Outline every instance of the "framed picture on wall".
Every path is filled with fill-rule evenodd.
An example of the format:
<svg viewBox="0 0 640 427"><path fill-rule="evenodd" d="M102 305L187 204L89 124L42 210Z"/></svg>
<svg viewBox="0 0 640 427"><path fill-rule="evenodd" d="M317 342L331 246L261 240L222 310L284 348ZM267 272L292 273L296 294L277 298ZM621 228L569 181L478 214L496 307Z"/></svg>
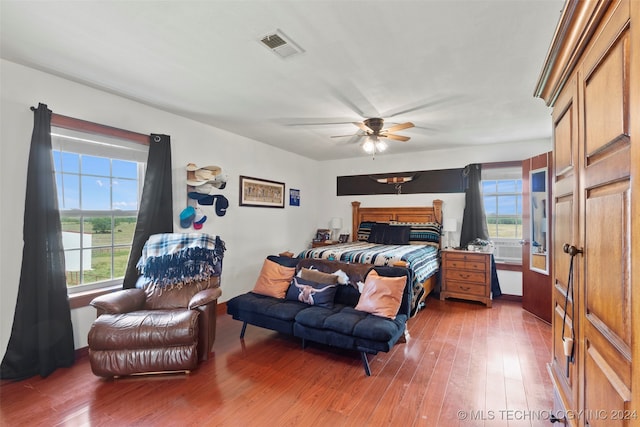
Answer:
<svg viewBox="0 0 640 427"><path fill-rule="evenodd" d="M240 176L240 206L268 207L277 208L284 208L285 202L285 183L245 176Z"/></svg>

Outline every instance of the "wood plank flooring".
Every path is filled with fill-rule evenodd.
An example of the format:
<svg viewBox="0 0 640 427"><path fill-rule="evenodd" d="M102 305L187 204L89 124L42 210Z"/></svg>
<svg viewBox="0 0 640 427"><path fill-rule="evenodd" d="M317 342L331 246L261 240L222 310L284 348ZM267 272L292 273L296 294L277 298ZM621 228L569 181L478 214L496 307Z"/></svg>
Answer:
<svg viewBox="0 0 640 427"><path fill-rule="evenodd" d="M170 425L195 426L546 426L552 403L552 386L545 367L551 356L551 326L521 309L518 302L495 300L491 310L475 303L429 298L426 308L409 322L410 337L406 343L399 343L389 352L370 357L372 377L365 377L359 354L312 344L302 350L299 340L249 325L244 340L239 339L241 323L224 314L219 315L213 356L190 375L164 375L136 377L107 381L92 375L87 357L80 358L73 367L58 370L46 379L38 377L15 383L3 381L0 386L0 426L159 426Z"/></svg>

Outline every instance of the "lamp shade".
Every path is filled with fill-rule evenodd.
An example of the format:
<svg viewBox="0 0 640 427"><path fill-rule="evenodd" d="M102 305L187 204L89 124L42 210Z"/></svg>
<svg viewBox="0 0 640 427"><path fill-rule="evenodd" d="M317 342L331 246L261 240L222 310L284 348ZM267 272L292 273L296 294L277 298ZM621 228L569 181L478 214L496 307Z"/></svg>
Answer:
<svg viewBox="0 0 640 427"><path fill-rule="evenodd" d="M443 231L448 232L453 232L457 231L457 220L454 218L445 218L443 222Z"/></svg>
<svg viewBox="0 0 640 427"><path fill-rule="evenodd" d="M335 230L339 230L342 229L343 224L342 222L342 218L338 217L335 217L331 219L330 224L330 228Z"/></svg>

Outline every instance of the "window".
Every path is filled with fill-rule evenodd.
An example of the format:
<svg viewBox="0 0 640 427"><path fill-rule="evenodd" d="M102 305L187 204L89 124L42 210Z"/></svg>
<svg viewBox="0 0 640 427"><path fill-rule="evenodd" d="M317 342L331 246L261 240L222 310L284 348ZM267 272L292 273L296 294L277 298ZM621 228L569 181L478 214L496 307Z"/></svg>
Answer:
<svg viewBox="0 0 640 427"><path fill-rule="evenodd" d="M122 139L52 127L52 137L54 168L58 195L58 205L61 217L63 242L65 257L67 287L70 293L113 285L120 282L124 276L132 243L144 177L148 146Z"/></svg>
<svg viewBox="0 0 640 427"><path fill-rule="evenodd" d="M522 263L522 249L520 243L522 239L522 172L521 167L498 167L483 169L482 175L482 193L489 235L495 246L495 257L497 262Z"/></svg>

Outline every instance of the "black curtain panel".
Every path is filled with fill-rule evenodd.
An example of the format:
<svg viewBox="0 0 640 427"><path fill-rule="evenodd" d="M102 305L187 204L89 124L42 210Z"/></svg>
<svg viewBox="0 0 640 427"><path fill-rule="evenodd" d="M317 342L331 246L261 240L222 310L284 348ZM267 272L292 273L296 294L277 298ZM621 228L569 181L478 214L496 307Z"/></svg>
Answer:
<svg viewBox="0 0 640 427"><path fill-rule="evenodd" d="M47 376L58 368L72 366L75 357L73 333L66 283L64 253L52 157L51 128L51 112L44 103L34 110L34 123L28 165L23 232L23 255L16 307L10 339L0 367L0 378L5 379L24 379L36 375Z"/></svg>
<svg viewBox="0 0 640 427"><path fill-rule="evenodd" d="M465 205L460 240L461 247L466 247L468 243L477 238L485 240L489 239L485 213L481 191L481 164L472 164L465 167L462 175L465 176L467 183L465 194Z"/></svg>
<svg viewBox="0 0 640 427"><path fill-rule="evenodd" d="M170 135L151 134L149 150L143 189L133 241L123 284L123 289L134 288L139 275L136 265L142 253L143 246L151 235L161 233L173 233L173 225L172 178Z"/></svg>

